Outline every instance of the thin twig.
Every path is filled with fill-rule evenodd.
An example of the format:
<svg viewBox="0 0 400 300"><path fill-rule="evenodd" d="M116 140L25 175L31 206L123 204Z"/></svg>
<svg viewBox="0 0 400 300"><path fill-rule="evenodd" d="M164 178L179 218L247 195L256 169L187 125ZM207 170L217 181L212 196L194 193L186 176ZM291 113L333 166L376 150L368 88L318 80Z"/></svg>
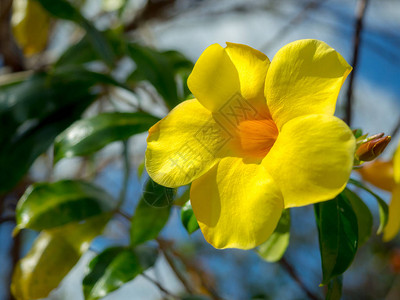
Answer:
<svg viewBox="0 0 400 300"><path fill-rule="evenodd" d="M9 216L5 217L0 217L0 224L7 222L15 222L15 216Z"/></svg>
<svg viewBox="0 0 400 300"><path fill-rule="evenodd" d="M123 152L124 170L124 174L122 188L119 197L118 207L121 207L126 197L128 187L130 171L129 149L129 148L127 139L126 141L123 141Z"/></svg>
<svg viewBox="0 0 400 300"><path fill-rule="evenodd" d="M157 286L160 291L161 291L166 295L175 299L181 299L181 298L173 294L167 290L157 281L153 279L144 273L142 273L141 276L142 276L152 283Z"/></svg>
<svg viewBox="0 0 400 300"><path fill-rule="evenodd" d="M400 129L400 118L397 124L394 128L391 134L392 139L399 131Z"/></svg>
<svg viewBox="0 0 400 300"><path fill-rule="evenodd" d="M294 16L294 18L290 19L289 22L282 27L276 32L272 38L268 38L270 39L259 48L262 50L269 50L269 49L275 42L280 40L294 28L296 28L295 25L302 22L307 16L310 11L318 9L319 7L323 2L324 1L318 0L308 1L304 6L299 12L299 13Z"/></svg>
<svg viewBox="0 0 400 300"><path fill-rule="evenodd" d="M320 298L308 289L297 274L296 273L294 269L287 260L283 257L279 262L281 266L285 269L292 278L299 286L308 297L313 300L319 300Z"/></svg>
<svg viewBox="0 0 400 300"><path fill-rule="evenodd" d="M365 14L367 6L369 2L368 0L359 0L358 5L357 14L357 18L355 26L355 32L353 38L353 56L352 61L353 71L350 73L348 89L347 92L345 121L350 127L352 119L352 112L353 90L353 86L357 68L359 54L359 50L361 45L361 33L363 29L364 19Z"/></svg>
<svg viewBox="0 0 400 300"><path fill-rule="evenodd" d="M194 289L184 276L178 269L166 246L166 244L164 241L157 239L157 241L159 245L159 247L171 268L174 272L177 277L181 282L188 293L193 295L197 292Z"/></svg>

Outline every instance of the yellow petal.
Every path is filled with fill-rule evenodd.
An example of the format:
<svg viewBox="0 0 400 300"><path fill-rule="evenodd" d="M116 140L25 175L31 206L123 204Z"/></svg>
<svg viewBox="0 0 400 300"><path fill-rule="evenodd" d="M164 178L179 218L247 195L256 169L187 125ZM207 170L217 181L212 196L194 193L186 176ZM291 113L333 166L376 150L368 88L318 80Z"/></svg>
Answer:
<svg viewBox="0 0 400 300"><path fill-rule="evenodd" d="M47 44L50 28L50 20L49 16L39 2L27 0L14 0L13 5L12 24L14 37L19 45L22 49L25 55L29 56L40 52L44 50Z"/></svg>
<svg viewBox="0 0 400 300"><path fill-rule="evenodd" d="M224 48L217 44L213 44L206 49L201 55L195 65L192 72L189 77L187 83L190 90L202 105L211 111L215 112L220 110L224 104L228 103L231 98L240 93L240 86L238 72L235 67Z"/></svg>
<svg viewBox="0 0 400 300"><path fill-rule="evenodd" d="M166 117L150 128L147 144L145 163L147 171L153 180L162 185L170 187L175 187L185 185L191 182L205 173L215 164L224 153L226 144L233 138L225 129L215 122L211 113L200 104L196 99L185 101L173 109Z"/></svg>
<svg viewBox="0 0 400 300"><path fill-rule="evenodd" d="M395 185L393 178L393 161L388 161L376 160L370 163L364 163L361 168L357 169L357 170L361 175L363 179L368 182L381 189L388 191L392 191Z"/></svg>
<svg viewBox="0 0 400 300"><path fill-rule="evenodd" d="M393 163L394 181L398 184L400 184L400 142L398 143L397 149L393 157Z"/></svg>
<svg viewBox="0 0 400 300"><path fill-rule="evenodd" d="M396 236L400 229L400 185L396 185L392 193L392 197L391 201L389 205L389 219L384 231L383 241L390 241Z"/></svg>
<svg viewBox="0 0 400 300"><path fill-rule="evenodd" d="M200 227L206 240L216 248L235 248L248 249L253 248L267 240L274 230L282 213L283 203L281 194L273 179L268 174L262 166L257 164L249 164L239 158L224 158L207 173L192 183L191 190L191 203Z"/></svg>
<svg viewBox="0 0 400 300"><path fill-rule="evenodd" d="M352 69L338 52L323 42L315 40L300 40L291 43L280 49L273 59L269 68L266 79L265 92L268 106L274 120L280 129L287 122L292 119L299 116L311 114L324 114L333 115L335 110L336 101L341 87L345 79Z"/></svg>
<svg viewBox="0 0 400 300"><path fill-rule="evenodd" d="M254 106L260 115L269 114L264 94L265 79L270 62L267 56L261 52L246 45L231 43L227 43L226 51L235 66L239 76L241 95Z"/></svg>
<svg viewBox="0 0 400 300"><path fill-rule="evenodd" d="M287 122L280 132L274 145L264 159L262 163L281 189L284 200L285 208L306 205L331 199L343 190L349 178L353 165L355 146L355 139L352 132L344 122L333 116L320 114L299 117Z"/></svg>

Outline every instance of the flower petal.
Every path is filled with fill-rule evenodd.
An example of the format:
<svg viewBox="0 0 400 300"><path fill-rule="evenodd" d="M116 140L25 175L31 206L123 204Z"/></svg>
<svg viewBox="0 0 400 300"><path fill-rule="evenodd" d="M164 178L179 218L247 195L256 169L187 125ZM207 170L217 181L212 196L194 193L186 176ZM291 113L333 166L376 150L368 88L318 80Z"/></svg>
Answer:
<svg viewBox="0 0 400 300"><path fill-rule="evenodd" d="M381 189L391 192L395 185L393 178L393 161L375 160L369 163L365 163L357 170L361 175L363 179L368 182Z"/></svg>
<svg viewBox="0 0 400 300"><path fill-rule="evenodd" d="M353 165L355 146L355 139L352 132L345 123L336 117L322 114L297 117L284 125L274 145L264 159L262 163L280 187L284 200L285 208L306 205L331 199L343 190L349 178Z"/></svg>
<svg viewBox="0 0 400 300"><path fill-rule="evenodd" d="M249 164L239 158L228 157L224 158L207 173L193 182L191 188L191 203L196 217L206 240L216 248L235 248L248 249L253 248L265 241L275 229L281 215L283 207L283 201L282 196L274 181L260 164Z"/></svg>
<svg viewBox="0 0 400 300"><path fill-rule="evenodd" d="M272 61L267 74L265 88L265 92L268 106L274 120L280 129L287 122L292 119L299 116L311 114L324 114L333 115L335 108L337 98L341 87L345 79L352 69L339 53L323 42L316 40L300 40L291 43L280 49L275 56Z"/></svg>
<svg viewBox="0 0 400 300"><path fill-rule="evenodd" d="M391 201L389 205L389 219L384 231L383 241L390 241L396 236L400 229L400 186L399 184L394 187L394 188L392 192L392 196Z"/></svg>
<svg viewBox="0 0 400 300"><path fill-rule="evenodd" d="M400 184L400 141L397 147L397 148L393 157L393 165L394 181L397 183L395 184Z"/></svg>
<svg viewBox="0 0 400 300"><path fill-rule="evenodd" d="M224 48L217 44L213 44L206 49L201 55L197 61L188 79L187 83L190 90L202 105L211 111L216 112L233 97L240 92L240 86L238 72L235 67Z"/></svg>
<svg viewBox="0 0 400 300"><path fill-rule="evenodd" d="M219 124L215 122L211 113L200 104L196 99L185 101L173 109L166 117L150 128L147 143L146 158L145 162L147 171L153 180L162 185L170 187L175 187L185 185L191 182L205 173L217 162L225 150L225 146L232 137Z"/></svg>
<svg viewBox="0 0 400 300"><path fill-rule="evenodd" d="M231 43L227 42L227 46L225 49L231 60L237 69L239 77L241 95L253 105L262 116L265 113L269 114L264 93L265 78L270 64L268 57L265 54L246 45Z"/></svg>

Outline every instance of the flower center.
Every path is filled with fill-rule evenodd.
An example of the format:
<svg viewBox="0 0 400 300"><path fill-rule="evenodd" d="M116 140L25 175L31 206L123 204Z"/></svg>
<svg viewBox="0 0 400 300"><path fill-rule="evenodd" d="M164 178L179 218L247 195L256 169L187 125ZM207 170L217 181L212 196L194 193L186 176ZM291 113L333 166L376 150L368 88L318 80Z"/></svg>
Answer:
<svg viewBox="0 0 400 300"><path fill-rule="evenodd" d="M238 127L238 137L236 145L240 153L244 157L260 158L264 158L268 153L274 144L277 138L279 132L274 121L270 119L264 119L260 120L245 120L240 123Z"/></svg>

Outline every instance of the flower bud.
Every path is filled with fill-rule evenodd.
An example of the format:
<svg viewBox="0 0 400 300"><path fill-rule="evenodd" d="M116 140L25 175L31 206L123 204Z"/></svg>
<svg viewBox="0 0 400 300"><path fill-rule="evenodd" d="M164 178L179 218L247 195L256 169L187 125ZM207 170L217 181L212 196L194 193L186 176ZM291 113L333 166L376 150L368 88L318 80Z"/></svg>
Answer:
<svg viewBox="0 0 400 300"><path fill-rule="evenodd" d="M364 143L360 145L356 152L356 157L361 161L369 161L373 160L379 156L384 150L389 143L392 137L388 136L383 136L383 132L382 134L378 134L371 137L367 139Z"/></svg>

